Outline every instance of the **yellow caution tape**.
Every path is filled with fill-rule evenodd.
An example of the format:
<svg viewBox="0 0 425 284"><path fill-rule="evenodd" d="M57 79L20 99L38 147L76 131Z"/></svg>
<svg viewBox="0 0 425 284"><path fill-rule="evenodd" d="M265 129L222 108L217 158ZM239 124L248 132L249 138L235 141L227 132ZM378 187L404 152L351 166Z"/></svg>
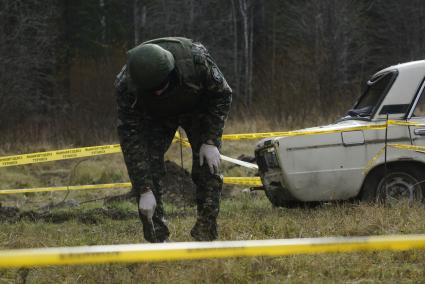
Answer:
<svg viewBox="0 0 425 284"><path fill-rule="evenodd" d="M425 146L420 146L404 144L389 144L386 146L393 148L406 150L419 151L425 151Z"/></svg>
<svg viewBox="0 0 425 284"><path fill-rule="evenodd" d="M191 146L187 138L182 138L179 132L180 131L177 131L173 140L173 143L180 143L184 146L190 148L191 148Z"/></svg>
<svg viewBox="0 0 425 284"><path fill-rule="evenodd" d="M109 145L75 148L34 153L1 157L0 158L0 168L14 166L55 161L95 156L109 154L121 153L121 148L119 144L115 144ZM190 147L190 143L187 141L179 137L177 132L176 137L172 142L181 142L185 147Z"/></svg>
<svg viewBox="0 0 425 284"><path fill-rule="evenodd" d="M421 152L425 152L425 146L420 146L405 144L387 144L387 147L392 148L404 150L408 150ZM363 172L365 174L370 171L370 170L374 165L379 158L381 157L385 150L385 146L383 146L372 159L369 160Z"/></svg>
<svg viewBox="0 0 425 284"><path fill-rule="evenodd" d="M56 191L67 191L84 190L107 189L131 188L131 183L115 183L111 184L107 184L85 185L67 186L53 187L28 188L22 189L6 189L0 190L0 195L27 193L51 192ZM227 184L239 185L262 186L261 181L259 177L224 177L224 183Z"/></svg>
<svg viewBox="0 0 425 284"><path fill-rule="evenodd" d="M379 124L349 127L341 129L342 128L334 129L329 129L323 130L319 129L311 130L285 131L287 132L274 132L254 133L232 134L227 134L222 136L222 140L246 140L268 138L272 137L291 136L313 135L326 134L337 133L350 131L369 130L379 130L387 128L388 125L411 126L425 126L425 124L421 124L417 123L402 121L388 120L388 122Z"/></svg>
<svg viewBox="0 0 425 284"><path fill-rule="evenodd" d="M119 144L115 144L113 145L109 145L89 147L76 148L36 153L19 155L9 156L4 157L0 158L0 168L5 167L45 162L62 160L79 158L86 157L109 154L117 153L121 153L121 148Z"/></svg>
<svg viewBox="0 0 425 284"><path fill-rule="evenodd" d="M107 145L91 147L87 147L67 149L35 153L19 155L0 157L0 168L4 167L8 167L22 165L39 163L55 161L88 157L110 154L121 153L121 148L119 144L112 145ZM190 146L189 142L183 141L182 142L184 146ZM173 142L177 142L179 140L173 140Z"/></svg>
<svg viewBox="0 0 425 284"><path fill-rule="evenodd" d="M421 123L412 122L396 120L388 120L387 123L388 125L392 125L407 126L414 126L421 127L425 126L425 124Z"/></svg>
<svg viewBox="0 0 425 284"><path fill-rule="evenodd" d="M0 168L14 166L29 164L46 162L78 158L109 154L120 153L122 149L118 143L113 145L108 145L68 149L27 154L10 156L7 156L0 158ZM271 137L309 135L314 135L335 133L360 130L384 129L389 125L416 126L425 126L424 124L413 123L409 122L389 120L388 123L363 126L358 126L341 129L322 130L318 129L314 130L305 130L281 132L250 133L240 134L231 134L223 135L223 140L238 140L257 139ZM177 132L173 142L181 142L185 147L190 147L190 144L187 138L182 138Z"/></svg>
<svg viewBox="0 0 425 284"><path fill-rule="evenodd" d="M404 121L388 120L388 122L379 124L359 126L349 127L341 129L331 129L323 130L319 129L311 130L300 130L292 131L274 132L252 133L230 134L226 134L222 135L222 140L234 141L243 140L251 140L274 137L293 136L311 135L328 134L344 132L352 131L367 130L381 130L386 128L390 125L409 126L425 126L425 124L422 124ZM177 131L175 138L173 142L180 142L187 147L191 147L189 142L187 138L181 138Z"/></svg>
<svg viewBox="0 0 425 284"><path fill-rule="evenodd" d="M425 248L425 235L393 235L391 236L345 237L311 238L289 239L209 242L192 242L149 244L129 244L51 248L17 249L0 251L0 267L4 268L17 267L31 267L36 266L59 265L102 264L109 263L140 262L150 262L207 259L222 258L265 256L277 256L301 254L340 253L363 251L380 251L384 250L401 251Z"/></svg>
<svg viewBox="0 0 425 284"><path fill-rule="evenodd" d="M364 174L368 173L380 156L384 153L385 149L385 146L381 148L376 155L369 160L364 170L363 171Z"/></svg>
<svg viewBox="0 0 425 284"><path fill-rule="evenodd" d="M68 186L52 187L42 187L36 188L14 189L6 189L0 190L0 195L14 194L21 193L36 193L43 192L64 191L87 190L102 189L106 189L127 188L131 188L131 183L115 183L111 184L107 184L85 185Z"/></svg>
<svg viewBox="0 0 425 284"><path fill-rule="evenodd" d="M224 183L227 184L239 185L256 186L262 186L262 183L260 178L258 177L224 177Z"/></svg>

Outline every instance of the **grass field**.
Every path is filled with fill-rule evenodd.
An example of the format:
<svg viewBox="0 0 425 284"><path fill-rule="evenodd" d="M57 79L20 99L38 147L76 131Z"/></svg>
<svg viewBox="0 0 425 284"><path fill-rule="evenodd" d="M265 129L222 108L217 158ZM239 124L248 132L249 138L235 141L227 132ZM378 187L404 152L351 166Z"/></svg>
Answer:
<svg viewBox="0 0 425 284"><path fill-rule="evenodd" d="M148 264L118 264L54 267L23 269L0 269L0 283L220 283L274 283L278 282L291 283L419 283L425 281L425 250L402 252L365 252L346 254L303 255L280 257L257 257L214 260L167 262ZM129 201L109 203L97 199L126 192L127 190L96 190L66 193L62 192L0 196L4 211L1 216L0 245L2 249L65 246L136 243L144 242L141 224L137 217L136 204ZM262 192L248 193L242 192L243 187L227 187L219 218L220 240L242 240L338 236L358 236L421 233L425 233L425 206L417 204L410 207L405 204L387 206L350 203L328 203L312 208L273 208ZM104 183L128 181L121 154L82 160L73 160L0 169L0 188L25 188L30 187ZM166 203L166 210L173 241L191 241L189 233L196 217L195 207L188 202ZM223 154L235 157L243 153L252 155L254 142L234 143L225 143ZM252 171L222 163L226 176L239 176L254 175ZM179 163L179 146L173 145L166 158ZM189 150L184 149L184 168L189 169L191 164ZM248 131L255 131L256 125L251 125ZM65 199L64 204L54 207ZM21 213L14 212L17 207Z"/></svg>
<svg viewBox="0 0 425 284"><path fill-rule="evenodd" d="M277 257L258 257L217 260L166 262L151 264L120 264L77 266L0 270L0 283L13 283L26 280L26 283L101 283L105 282L118 283L166 283L203 282L207 283L288 282L293 283L324 282L366 283L371 282L393 283L406 282L416 283L425 280L425 250L401 252L378 252L343 254L308 255ZM240 193L223 200L219 223L221 240L241 240L333 236L362 236L367 235L423 233L425 229L423 219L425 208L420 205L412 207L405 206L389 207L353 204L325 204L313 209L292 209L272 208L263 194L253 195ZM2 220L0 236L0 240L2 248L16 248L134 243L143 242L142 231L136 212L136 205L128 202L113 203L106 207L100 201L73 208L60 208L52 210L46 217L34 219L28 216L16 221ZM182 208L167 204L168 219L173 241L190 241L189 231L195 219L195 207Z"/></svg>

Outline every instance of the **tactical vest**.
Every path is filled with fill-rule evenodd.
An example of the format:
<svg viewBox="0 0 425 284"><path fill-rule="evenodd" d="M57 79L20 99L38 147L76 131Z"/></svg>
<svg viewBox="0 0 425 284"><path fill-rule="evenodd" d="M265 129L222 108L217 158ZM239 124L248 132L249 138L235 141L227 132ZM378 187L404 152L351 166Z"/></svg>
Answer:
<svg viewBox="0 0 425 284"><path fill-rule="evenodd" d="M142 107L149 113L157 117L173 116L194 111L199 107L201 98L202 79L196 70L192 52L192 40L185 38L175 37L164 38L156 39L142 43L143 44L151 43L156 44L169 51L174 55L177 78L177 83L166 91L164 95L156 96L150 93L141 92L138 94L139 100L138 107Z"/></svg>

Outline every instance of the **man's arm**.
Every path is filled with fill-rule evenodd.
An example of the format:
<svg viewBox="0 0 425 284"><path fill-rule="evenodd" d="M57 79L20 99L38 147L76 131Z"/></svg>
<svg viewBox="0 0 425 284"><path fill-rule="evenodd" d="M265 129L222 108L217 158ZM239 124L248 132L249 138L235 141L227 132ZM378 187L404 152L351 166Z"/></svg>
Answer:
<svg viewBox="0 0 425 284"><path fill-rule="evenodd" d="M204 133L201 134L203 141L201 142L208 144L213 144L220 148L221 142L221 138L226 120L229 112L232 99L232 90L225 79L220 70L206 49L201 45L194 44L194 49L195 63L201 75L201 79L203 82L203 87L205 92L206 102L205 100L207 112L204 120L205 127Z"/></svg>
<svg viewBox="0 0 425 284"><path fill-rule="evenodd" d="M153 183L150 168L150 159L148 151L148 142L142 134L141 132L143 128L141 124L142 122L143 115L136 107L137 100L135 93L129 90L128 81L128 76L125 65L122 70L118 75L115 82L117 104L118 106L118 134L120 141L122 150L130 179L132 183L133 190L139 193L143 193L148 189L153 188Z"/></svg>

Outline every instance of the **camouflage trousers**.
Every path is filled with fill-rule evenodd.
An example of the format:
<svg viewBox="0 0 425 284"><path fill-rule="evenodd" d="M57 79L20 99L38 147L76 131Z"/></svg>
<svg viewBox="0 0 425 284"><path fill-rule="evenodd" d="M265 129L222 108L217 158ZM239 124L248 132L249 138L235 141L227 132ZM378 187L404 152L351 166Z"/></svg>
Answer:
<svg viewBox="0 0 425 284"><path fill-rule="evenodd" d="M219 174L211 174L206 162L201 168L199 160L199 151L203 140L201 136L202 118L199 114L193 114L176 117L156 120L150 117L144 117L138 125L138 131L142 137L143 145L138 145L135 152L135 145L130 149L125 149L132 143L121 143L130 177L133 184L143 184L147 183L151 188L155 196L157 203L157 207L151 222L138 212L143 225L144 235L145 239L150 242L162 242L167 240L169 236L169 231L164 219L164 210L162 200L163 191L161 185L162 178L165 174L164 154L170 146L174 137L176 130L180 126L185 130L192 148L192 179L196 186L197 220L191 231L192 237L198 241L210 241L218 238L217 227L217 219L219 212L220 199L223 181ZM137 192L141 189L132 187L138 201L141 193ZM121 139L126 138L120 135Z"/></svg>

